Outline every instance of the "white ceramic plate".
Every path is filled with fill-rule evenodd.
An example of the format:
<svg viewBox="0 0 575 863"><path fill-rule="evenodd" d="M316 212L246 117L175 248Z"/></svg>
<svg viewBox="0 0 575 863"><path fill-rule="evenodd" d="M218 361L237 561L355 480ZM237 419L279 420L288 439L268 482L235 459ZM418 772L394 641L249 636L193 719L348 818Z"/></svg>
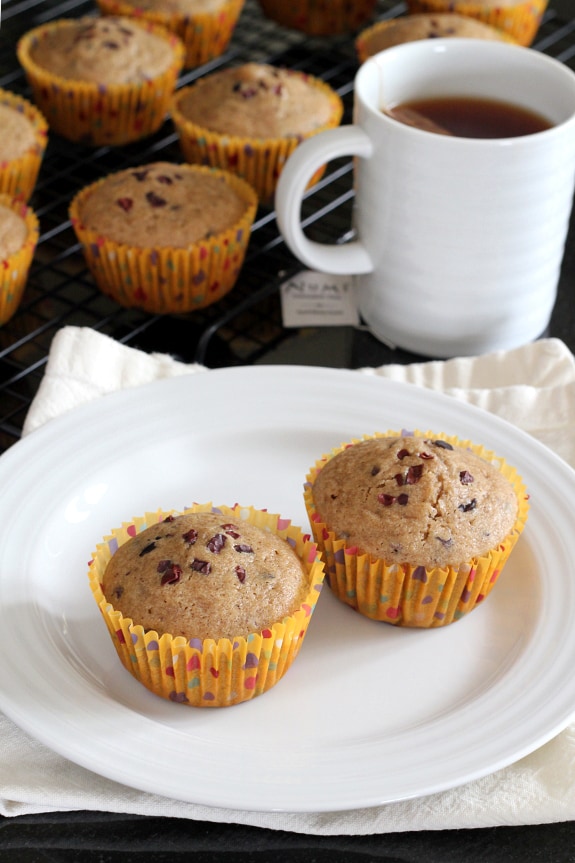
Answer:
<svg viewBox="0 0 575 863"><path fill-rule="evenodd" d="M277 366L214 371L170 380L108 396L53 421L10 449L0 460L0 708L30 734L73 761L129 786L200 804L256 810L321 811L370 806L442 790L495 771L537 748L565 727L575 713L575 531L575 474L546 448L504 422L443 395L353 372L314 368ZM528 524L501 580L481 608L443 630L411 631L369 621L341 604L324 588L301 655L275 689L251 702L222 710L186 708L152 696L121 667L88 587L87 564L96 543L113 526L153 508L181 508L195 501L254 504L307 524L301 494L306 471L319 455L346 440L372 431L415 427L443 431L483 443L518 467L527 482L532 503Z"/></svg>

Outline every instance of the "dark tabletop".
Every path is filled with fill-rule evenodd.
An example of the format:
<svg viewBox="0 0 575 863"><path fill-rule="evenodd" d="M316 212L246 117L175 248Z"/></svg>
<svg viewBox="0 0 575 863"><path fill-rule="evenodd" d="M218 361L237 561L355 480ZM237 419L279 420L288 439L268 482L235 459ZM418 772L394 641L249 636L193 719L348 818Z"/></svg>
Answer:
<svg viewBox="0 0 575 863"><path fill-rule="evenodd" d="M0 328L0 453L19 439L24 418L43 374L51 340L59 328L69 324L92 327L130 345L149 351L165 351L185 361L198 361L212 367L258 363L290 363L355 368L424 358L386 348L364 330L348 327L286 331L282 325L278 289L281 282L300 268L279 238L272 208L260 207L244 268L235 290L219 304L193 316L162 318L122 309L99 294L86 268L66 215L68 203L75 189L112 170L161 158L178 161L179 153L173 129L167 124L153 138L118 152L103 148L91 152L52 135L32 204L41 219L41 238L20 310L9 324ZM564 863L575 860L575 822L552 825L363 836L316 837L240 826L80 811L0 819L0 862L81 861L88 863L141 859L203 863L242 861L322 863L367 863L381 860L390 863L526 863ZM353 75L357 69L352 36L311 39L264 20L256 0L248 0L228 53L207 67L183 74L180 86L221 65L256 59L299 68L328 80L342 96L350 120ZM16 39L25 29L49 19L93 12L96 5L88 0L3 0L0 36L0 87L30 95L14 54ZM308 195L304 207L311 234L320 241L337 241L344 236L350 220L350 164L342 162L331 166L323 182ZM575 68L575 5L573 0L552 0L534 46ZM575 352L575 220L567 242L556 305L547 335L560 338ZM400 15L405 8L402 2L377 0L377 17Z"/></svg>

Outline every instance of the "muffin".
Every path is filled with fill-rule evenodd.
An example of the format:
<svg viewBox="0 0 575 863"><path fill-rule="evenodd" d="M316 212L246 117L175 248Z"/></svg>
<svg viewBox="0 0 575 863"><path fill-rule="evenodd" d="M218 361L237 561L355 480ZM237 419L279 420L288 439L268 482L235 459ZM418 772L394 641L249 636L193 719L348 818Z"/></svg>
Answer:
<svg viewBox="0 0 575 863"><path fill-rule="evenodd" d="M239 178L224 171L196 166L157 162L111 174L80 190L71 203L69 212L74 231L82 244L87 264L101 290L125 307L138 307L156 314L190 312L212 304L229 292L235 284L245 256L257 207L257 196L251 187Z"/></svg>
<svg viewBox="0 0 575 863"><path fill-rule="evenodd" d="M162 125L184 58L184 49L180 39L160 26L144 21L111 16L59 20L37 27L26 34L18 41L17 54L32 90L34 100L45 115L52 130L73 141L91 145L123 145L151 134Z"/></svg>
<svg viewBox="0 0 575 863"><path fill-rule="evenodd" d="M224 69L201 78L191 85L181 89L174 95L171 112L184 158L189 162L215 166L232 171L251 183L263 202L272 198L280 172L288 157L302 140L339 124L343 113L343 103L335 91L321 80L300 72L258 63L248 63L237 67ZM316 182L323 172L323 167L311 181Z"/></svg>
<svg viewBox="0 0 575 863"><path fill-rule="evenodd" d="M528 506L525 488L516 471L485 448L440 433L393 433L373 435L338 448L318 461L307 477L304 497L314 536L325 558L327 579L335 596L369 618L404 626L429 628L447 625L471 611L490 593L526 522Z"/></svg>
<svg viewBox="0 0 575 863"><path fill-rule="evenodd" d="M259 0L261 8L266 16L282 26L302 31L310 35L321 36L326 36L355 31L369 20L373 13L376 5L375 0L319 0L293 0L287 4L284 0Z"/></svg>
<svg viewBox="0 0 575 863"><path fill-rule="evenodd" d="M406 0L409 13L436 13L453 12L479 20L486 24L509 34L520 45L529 46L534 39L548 4L548 0Z"/></svg>
<svg viewBox="0 0 575 863"><path fill-rule="evenodd" d="M39 227L38 220L33 210L20 199L1 193L0 198L0 260L2 265L0 269L0 325L5 323L14 315L22 298L31 264L39 236Z"/></svg>
<svg viewBox="0 0 575 863"><path fill-rule="evenodd" d="M185 47L185 58L184 65L188 68L196 67L222 55L227 48L244 5L245 0L97 0L100 11L107 15L133 16L160 24L177 35L182 41Z"/></svg>
<svg viewBox="0 0 575 863"><path fill-rule="evenodd" d="M502 41L513 41L509 35L477 20L457 14L446 13L442 14L415 14L389 20L380 21L360 33L356 40L355 45L359 60L362 64L371 56L390 47L407 42L432 38L448 37L475 38Z"/></svg>
<svg viewBox="0 0 575 863"><path fill-rule="evenodd" d="M315 545L285 518L252 508L196 505L180 513L149 513L115 530L99 544L89 567L90 584L122 664L145 686L160 697L193 706L221 707L240 703L264 693L282 678L301 648L323 581L323 566Z"/></svg>
<svg viewBox="0 0 575 863"><path fill-rule="evenodd" d="M35 186L47 144L48 126L46 120L38 109L26 99L9 91L0 89L0 127L3 133L0 139L0 192L27 202L31 196Z"/></svg>

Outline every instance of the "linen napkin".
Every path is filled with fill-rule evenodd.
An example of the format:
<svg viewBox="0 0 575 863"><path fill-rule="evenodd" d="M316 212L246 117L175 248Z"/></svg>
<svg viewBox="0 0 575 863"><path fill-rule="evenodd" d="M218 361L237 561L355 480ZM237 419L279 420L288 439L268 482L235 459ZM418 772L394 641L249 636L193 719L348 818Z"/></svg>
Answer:
<svg viewBox="0 0 575 863"><path fill-rule="evenodd" d="M239 824L318 835L361 835L393 832L550 823L575 819L575 724L569 727L543 747L509 767L458 788L422 798L387 804L379 807L332 813L268 813L221 809L185 803L128 788L75 765L28 736L0 714L0 813L5 816L67 810L95 810ZM511 351L479 357L359 370L358 374L380 375L443 391L498 414L527 430L575 467L575 441L571 432L575 417L575 359L563 343L555 339L545 339ZM26 435L57 415L91 399L103 397L108 392L176 374L210 373L199 365L184 365L165 355L147 355L89 329L65 327L54 337L43 381L30 408L24 429Z"/></svg>

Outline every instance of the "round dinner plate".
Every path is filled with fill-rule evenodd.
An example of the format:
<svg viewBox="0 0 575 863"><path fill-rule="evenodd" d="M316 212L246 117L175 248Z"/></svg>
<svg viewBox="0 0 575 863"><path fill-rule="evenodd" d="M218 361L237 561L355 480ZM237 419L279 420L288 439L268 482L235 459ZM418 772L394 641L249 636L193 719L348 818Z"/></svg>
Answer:
<svg viewBox="0 0 575 863"><path fill-rule="evenodd" d="M444 790L496 771L536 749L563 729L575 715L575 530L575 472L538 441L494 416L439 393L351 371L291 366L265 366L215 370L166 380L103 397L46 424L7 451L0 461L0 708L25 731L75 763L131 787L205 805L265 811L328 811L372 806ZM484 444L518 468L526 482L532 503L527 526L497 586L482 606L451 626L427 631L402 629L362 618L324 588L301 653L287 674L272 690L248 703L218 710L192 708L162 700L137 683L120 664L88 585L87 565L96 544L113 527L151 509L181 509L195 501L251 505L283 514L301 527L308 524L301 494L306 471L323 453L345 441L371 432L414 428L444 432Z"/></svg>

